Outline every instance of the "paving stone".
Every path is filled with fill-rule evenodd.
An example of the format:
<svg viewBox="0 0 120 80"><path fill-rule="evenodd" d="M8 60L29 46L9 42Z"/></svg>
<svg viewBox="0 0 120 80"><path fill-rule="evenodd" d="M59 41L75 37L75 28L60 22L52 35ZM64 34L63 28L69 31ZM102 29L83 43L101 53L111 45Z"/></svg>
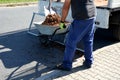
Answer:
<svg viewBox="0 0 120 80"><path fill-rule="evenodd" d="M85 69L81 67L78 66L82 66L82 64L84 57L80 58L77 59L76 62L73 63L73 67L74 66L72 71L68 72L61 71L56 77L58 78L53 78L55 79L53 80L120 80L120 54L117 52L120 52L120 43L118 44L117 44L103 48L95 51L94 54L94 63L91 69ZM63 75L64 73L66 75ZM61 76L59 75L62 75L63 76ZM59 76L59 77L57 77L57 76Z"/></svg>

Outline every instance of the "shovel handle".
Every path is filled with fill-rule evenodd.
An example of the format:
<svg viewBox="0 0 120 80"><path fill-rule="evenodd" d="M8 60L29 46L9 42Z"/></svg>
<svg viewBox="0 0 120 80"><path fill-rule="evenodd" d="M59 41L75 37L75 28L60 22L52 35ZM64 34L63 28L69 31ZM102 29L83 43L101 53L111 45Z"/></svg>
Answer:
<svg viewBox="0 0 120 80"><path fill-rule="evenodd" d="M49 0L48 10L50 11L52 0Z"/></svg>

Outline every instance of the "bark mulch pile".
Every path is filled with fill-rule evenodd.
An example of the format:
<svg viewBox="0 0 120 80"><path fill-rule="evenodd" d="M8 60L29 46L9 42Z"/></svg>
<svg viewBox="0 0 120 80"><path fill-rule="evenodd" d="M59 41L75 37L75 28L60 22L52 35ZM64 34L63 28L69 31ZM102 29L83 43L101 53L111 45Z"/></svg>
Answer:
<svg viewBox="0 0 120 80"><path fill-rule="evenodd" d="M46 16L46 18L44 22L41 24L45 25L58 26L59 26L59 25L61 18L58 14L48 14L50 15Z"/></svg>

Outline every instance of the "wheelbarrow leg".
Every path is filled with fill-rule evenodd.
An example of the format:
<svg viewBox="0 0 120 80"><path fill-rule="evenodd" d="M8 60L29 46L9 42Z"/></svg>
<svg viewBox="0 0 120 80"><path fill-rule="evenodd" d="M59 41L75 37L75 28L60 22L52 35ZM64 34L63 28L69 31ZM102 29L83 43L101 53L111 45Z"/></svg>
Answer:
<svg viewBox="0 0 120 80"><path fill-rule="evenodd" d="M40 35L32 32L31 31L32 25L34 18L36 14L39 15L39 13L37 13L33 12L32 18L30 23L29 28L27 33L31 35L36 36L36 37Z"/></svg>

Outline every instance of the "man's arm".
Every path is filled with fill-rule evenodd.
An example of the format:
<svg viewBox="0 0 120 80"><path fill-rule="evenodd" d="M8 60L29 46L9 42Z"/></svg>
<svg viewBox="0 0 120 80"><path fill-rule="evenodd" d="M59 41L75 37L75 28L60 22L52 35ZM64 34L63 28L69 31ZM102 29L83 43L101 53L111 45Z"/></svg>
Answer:
<svg viewBox="0 0 120 80"><path fill-rule="evenodd" d="M65 0L62 10L61 22L62 20L64 22L68 14L71 2L71 0Z"/></svg>

